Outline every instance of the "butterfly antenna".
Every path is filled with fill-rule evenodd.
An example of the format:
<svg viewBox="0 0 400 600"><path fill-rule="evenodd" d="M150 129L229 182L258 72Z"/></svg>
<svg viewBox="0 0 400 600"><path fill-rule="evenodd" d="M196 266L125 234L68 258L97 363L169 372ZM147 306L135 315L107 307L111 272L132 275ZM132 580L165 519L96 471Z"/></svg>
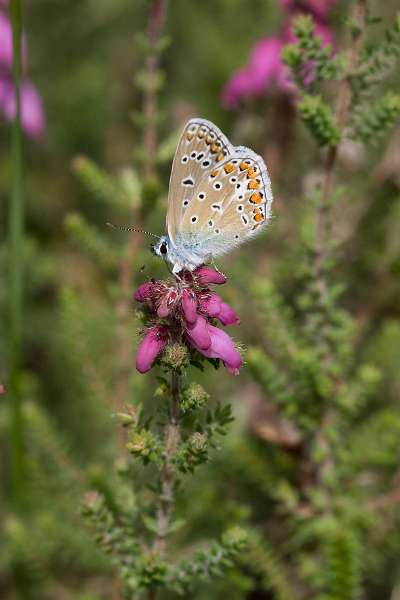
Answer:
<svg viewBox="0 0 400 600"><path fill-rule="evenodd" d="M156 234L129 226L118 226L113 224L107 221L106 225L112 229L121 231L132 232L142 233L150 236L155 237L158 239L161 237L157 235Z"/></svg>

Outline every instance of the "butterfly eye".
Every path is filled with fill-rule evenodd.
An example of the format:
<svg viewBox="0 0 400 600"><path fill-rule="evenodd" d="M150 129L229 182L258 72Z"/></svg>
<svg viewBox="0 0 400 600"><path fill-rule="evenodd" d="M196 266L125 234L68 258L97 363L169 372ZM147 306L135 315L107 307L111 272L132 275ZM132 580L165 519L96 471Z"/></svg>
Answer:
<svg viewBox="0 0 400 600"><path fill-rule="evenodd" d="M160 246L159 252L163 255L167 254L168 250L168 248L166 242L163 242Z"/></svg>

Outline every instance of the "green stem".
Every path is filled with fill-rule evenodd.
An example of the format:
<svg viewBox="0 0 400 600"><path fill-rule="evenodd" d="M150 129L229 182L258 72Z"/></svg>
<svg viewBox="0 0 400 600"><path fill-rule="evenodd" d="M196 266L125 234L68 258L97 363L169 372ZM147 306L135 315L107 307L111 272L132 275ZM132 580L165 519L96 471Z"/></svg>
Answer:
<svg viewBox="0 0 400 600"><path fill-rule="evenodd" d="M173 459L179 443L180 435L180 418L179 401L181 381L180 383L180 376L176 371L172 371L171 376L171 400L169 421L166 427L165 438L165 455L161 486L161 493L159 501L159 506L157 514L157 533L153 549L156 554L163 558L166 551L166 539L170 522L170 518L174 500L174 478Z"/></svg>
<svg viewBox="0 0 400 600"><path fill-rule="evenodd" d="M19 503L23 497L24 465L23 431L21 397L19 386L19 375L21 364L23 293L23 230L24 222L23 175L20 86L21 74L21 43L22 27L21 0L11 0L10 8L13 38L13 72L16 101L16 114L12 130L12 145L13 179L9 220L10 290L10 336L9 359L9 388L12 405L12 432L11 436L12 452L12 467L13 489L15 500Z"/></svg>

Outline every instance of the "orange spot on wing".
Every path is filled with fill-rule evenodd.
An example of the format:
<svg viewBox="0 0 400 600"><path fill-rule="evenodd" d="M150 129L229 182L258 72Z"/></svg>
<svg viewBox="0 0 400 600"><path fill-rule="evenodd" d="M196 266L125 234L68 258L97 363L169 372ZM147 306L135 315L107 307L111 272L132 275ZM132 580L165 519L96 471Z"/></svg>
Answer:
<svg viewBox="0 0 400 600"><path fill-rule="evenodd" d="M211 143L210 150L212 153L216 153L219 149L219 145L217 143L213 143L212 145Z"/></svg>
<svg viewBox="0 0 400 600"><path fill-rule="evenodd" d="M257 213L256 215L255 213L254 220L258 223L259 223L264 220L263 215L261 213Z"/></svg>
<svg viewBox="0 0 400 600"><path fill-rule="evenodd" d="M235 166L231 163L228 163L224 166L224 170L227 175L235 170Z"/></svg>
<svg viewBox="0 0 400 600"><path fill-rule="evenodd" d="M249 201L254 204L258 204L262 202L262 196L260 192L254 192L250 197Z"/></svg>
<svg viewBox="0 0 400 600"><path fill-rule="evenodd" d="M213 141L213 137L211 135L207 135L205 142L206 140L206 144L210 145Z"/></svg>
<svg viewBox="0 0 400 600"><path fill-rule="evenodd" d="M217 176L219 172L219 169L217 169L213 170L210 174L210 177L214 177L213 178Z"/></svg>
<svg viewBox="0 0 400 600"><path fill-rule="evenodd" d="M225 156L224 152L221 151L215 158L215 159L217 162L221 161L224 157Z"/></svg>
<svg viewBox="0 0 400 600"><path fill-rule="evenodd" d="M194 133L188 132L190 133L187 133L186 138L189 142L190 141L193 139L194 135Z"/></svg>
<svg viewBox="0 0 400 600"><path fill-rule="evenodd" d="M247 177L250 178L255 178L257 174L256 168L252 167L248 169L247 173Z"/></svg>
<svg viewBox="0 0 400 600"><path fill-rule="evenodd" d="M246 170L250 168L250 165L243 161L242 161L239 166L240 170L242 171Z"/></svg>
<svg viewBox="0 0 400 600"><path fill-rule="evenodd" d="M260 184L258 180L250 180L247 187L249 189L258 189Z"/></svg>

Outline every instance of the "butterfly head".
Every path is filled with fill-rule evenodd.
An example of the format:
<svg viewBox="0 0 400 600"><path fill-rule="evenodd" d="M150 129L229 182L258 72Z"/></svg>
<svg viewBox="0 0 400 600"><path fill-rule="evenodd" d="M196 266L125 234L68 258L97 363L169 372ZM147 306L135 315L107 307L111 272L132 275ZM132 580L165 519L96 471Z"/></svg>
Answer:
<svg viewBox="0 0 400 600"><path fill-rule="evenodd" d="M161 236L155 244L152 244L151 248L154 254L158 256L160 256L165 259L167 259L169 250L169 238L166 236Z"/></svg>

